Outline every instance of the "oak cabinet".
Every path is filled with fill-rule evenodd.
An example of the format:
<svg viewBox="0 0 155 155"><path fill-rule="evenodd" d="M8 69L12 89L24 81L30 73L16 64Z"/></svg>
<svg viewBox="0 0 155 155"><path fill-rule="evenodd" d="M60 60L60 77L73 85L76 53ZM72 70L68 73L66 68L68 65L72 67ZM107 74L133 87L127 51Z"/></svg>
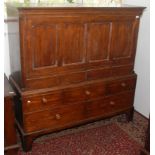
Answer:
<svg viewBox="0 0 155 155"><path fill-rule="evenodd" d="M22 138L24 151L28 151L31 147L32 140L40 135L96 120L122 113L126 113L127 119L132 120L134 93L136 85L136 75L133 70L136 51L139 23L140 17L144 8L127 6L117 7L68 7L44 7L30 6L32 7L19 6L17 9L19 20L20 52L20 65L21 70L13 71L10 77L10 81L16 90L19 97L16 105L17 117L17 124ZM8 9L13 8L8 5Z"/></svg>

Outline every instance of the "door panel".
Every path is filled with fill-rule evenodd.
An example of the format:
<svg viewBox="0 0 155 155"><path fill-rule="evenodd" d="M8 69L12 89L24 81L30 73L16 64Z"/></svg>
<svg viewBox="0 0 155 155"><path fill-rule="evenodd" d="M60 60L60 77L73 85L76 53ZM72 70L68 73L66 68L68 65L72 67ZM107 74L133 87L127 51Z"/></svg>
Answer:
<svg viewBox="0 0 155 155"><path fill-rule="evenodd" d="M27 65L27 78L31 79L39 76L39 78L42 77L55 75L68 72L71 71L76 71L83 70L85 63L85 57L86 53L85 46L85 27L86 29L85 23L81 22L80 23L80 18L77 17L73 18L68 17L52 18L46 17L48 18L40 19L38 18L30 20L29 18L28 23L27 49L26 58L28 62Z"/></svg>
<svg viewBox="0 0 155 155"><path fill-rule="evenodd" d="M104 23L96 23L88 24L87 41L87 53L88 61L90 62L101 61L105 61L109 59L109 49L110 33L110 23L102 22Z"/></svg>
<svg viewBox="0 0 155 155"><path fill-rule="evenodd" d="M58 45L58 41L59 27L58 23L55 22L55 23L50 20L50 18L47 18L44 23L43 20L44 19L39 19L38 18L31 20L32 19L28 19L27 40L27 49L26 56L25 56L28 62L27 65L27 78L33 78L37 77L41 78L41 76L45 76L49 75L57 69L59 60Z"/></svg>
<svg viewBox="0 0 155 155"><path fill-rule="evenodd" d="M74 23L66 23L61 25L60 38L59 50L62 56L62 66L69 65L77 64L85 62L84 61L84 57L85 53L84 44L85 40L84 31L85 27L84 24Z"/></svg>
<svg viewBox="0 0 155 155"><path fill-rule="evenodd" d="M33 36L32 34L33 40L32 38L33 42L32 46L33 48L33 56L34 60L33 65L34 69L42 67L51 66L49 67L56 66L57 60L56 58L57 54L57 32L56 25L40 25L33 28Z"/></svg>
<svg viewBox="0 0 155 155"><path fill-rule="evenodd" d="M112 33L111 42L110 51L112 59L119 59L130 58L131 56L132 41L133 37L132 35L133 27L133 23L130 21L121 21L117 22L113 22L112 27Z"/></svg>

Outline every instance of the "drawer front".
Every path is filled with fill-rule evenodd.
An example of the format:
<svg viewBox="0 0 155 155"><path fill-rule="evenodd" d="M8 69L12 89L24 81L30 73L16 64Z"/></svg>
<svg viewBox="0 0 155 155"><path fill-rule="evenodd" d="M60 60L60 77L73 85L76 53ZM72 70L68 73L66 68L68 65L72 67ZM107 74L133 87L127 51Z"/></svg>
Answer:
<svg viewBox="0 0 155 155"><path fill-rule="evenodd" d="M134 90L136 85L136 76L131 77L127 78L126 78L114 80L98 82L91 84L88 85L85 90L84 94L86 95L86 99L89 100L93 100L95 99L104 97L110 95L120 93L126 91Z"/></svg>
<svg viewBox="0 0 155 155"><path fill-rule="evenodd" d="M55 130L55 129L64 127L67 125L69 125L80 121L84 119L84 107L83 103L79 103L81 104L75 104L68 106L62 106L58 108L53 109L49 109L49 110L26 114L24 116L24 127L26 132L31 132L49 128Z"/></svg>
<svg viewBox="0 0 155 155"><path fill-rule="evenodd" d="M106 83L106 94L108 95L117 93L130 90L134 90L136 85L136 76L132 76L134 77L124 79L109 81Z"/></svg>
<svg viewBox="0 0 155 155"><path fill-rule="evenodd" d="M86 100L86 94L87 86L82 86L80 87L68 88L63 90L63 100L64 104L67 103L72 103L84 101Z"/></svg>
<svg viewBox="0 0 155 155"><path fill-rule="evenodd" d="M83 101L83 102L88 100L104 96L106 91L105 90L105 82L101 82L103 83L88 84L83 87L79 87L65 90L63 92L63 99L64 103L72 103L79 102Z"/></svg>
<svg viewBox="0 0 155 155"><path fill-rule="evenodd" d="M100 98L106 95L106 87L104 86L106 86L105 82L100 82L98 83L90 84L85 93L87 96L87 100L92 100L93 99Z"/></svg>
<svg viewBox="0 0 155 155"><path fill-rule="evenodd" d="M113 95L100 99L99 99L92 101L88 101L86 104L86 108L85 113L86 111L86 117L90 118L95 117L106 116L114 114L125 110L133 106L134 92L135 91L129 91L129 92L117 94L118 95Z"/></svg>
<svg viewBox="0 0 155 155"><path fill-rule="evenodd" d="M29 96L22 99L23 101L23 112L25 113L35 111L46 109L50 107L54 107L62 104L62 92L60 91L55 91L53 92L48 94L44 94L32 96Z"/></svg>

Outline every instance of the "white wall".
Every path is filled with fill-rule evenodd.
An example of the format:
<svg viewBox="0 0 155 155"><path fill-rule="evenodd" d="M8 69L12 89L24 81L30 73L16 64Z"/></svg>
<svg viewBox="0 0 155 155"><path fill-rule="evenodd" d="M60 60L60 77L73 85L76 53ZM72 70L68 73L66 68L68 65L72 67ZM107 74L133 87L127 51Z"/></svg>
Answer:
<svg viewBox="0 0 155 155"><path fill-rule="evenodd" d="M150 58L149 60L150 54L150 46L149 48L150 42L150 30L149 7L149 0L124 0L124 3L127 4L137 5L146 6L147 8L144 12L142 16L140 24L139 37L138 42L136 59L135 64L135 71L138 75L136 91L135 97L135 101L134 105L136 110L141 113L147 117L149 116L150 108L150 88L149 83L150 75L149 64ZM5 23L5 55L5 65L4 70L7 76L10 74L10 63L9 52L8 39L8 35L6 27L7 27ZM16 40L17 35L16 34L16 32L15 23L9 23L12 24L12 31L8 34ZM15 44L17 43L15 43L11 45L11 49L13 50L17 50Z"/></svg>
<svg viewBox="0 0 155 155"><path fill-rule="evenodd" d="M135 71L138 75L136 90L135 97L135 101L134 105L136 110L144 115L144 116L149 117L150 109L150 1L148 0L124 0L124 3L127 4L142 6L143 6L147 7L144 12L141 18L139 33L138 40L137 51L135 63Z"/></svg>
<svg viewBox="0 0 155 155"><path fill-rule="evenodd" d="M4 34L5 44L4 61L4 71L7 77L9 76L11 72L10 66L10 64L13 72L17 66L13 66L16 64L12 62L10 62L10 57L13 57L15 58L11 60L17 61L15 62L19 64L18 59L19 58L14 57L13 52L18 53L17 52L19 53L19 41L18 43L19 38L17 37L19 37L18 33L19 35L18 28L18 24L15 20L15 22L9 22L4 24ZM13 51L11 52L10 53L12 53L10 56L9 52L9 50ZM8 30L8 25L9 27L9 33ZM21 66L19 65L18 65L19 67L18 68ZM9 36L9 40L8 38ZM20 70L19 68L18 70Z"/></svg>
<svg viewBox="0 0 155 155"><path fill-rule="evenodd" d="M7 25L5 22L4 27L4 44L5 42L4 49L5 47L4 51L5 49L4 54L4 71L7 76L8 77L10 73L10 60L9 51L8 38Z"/></svg>

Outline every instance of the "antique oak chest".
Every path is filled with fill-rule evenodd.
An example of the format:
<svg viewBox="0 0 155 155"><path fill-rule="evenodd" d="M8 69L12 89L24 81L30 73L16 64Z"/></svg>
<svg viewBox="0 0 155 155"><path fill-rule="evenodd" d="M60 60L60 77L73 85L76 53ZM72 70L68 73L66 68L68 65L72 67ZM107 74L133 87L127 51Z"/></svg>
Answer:
<svg viewBox="0 0 155 155"><path fill-rule="evenodd" d="M8 12L14 12L18 16L19 30L20 52L14 50L11 59L13 65L14 63L10 80L18 95L16 101L16 123L22 138L23 148L26 151L30 150L33 140L40 135L57 131L67 128L116 115L121 113L125 113L128 121L132 120L134 95L136 83L136 75L133 70L135 57L140 17L144 8L127 6L117 7L108 7L80 6L76 7L66 6L32 6L34 5L13 7L8 4Z"/></svg>

